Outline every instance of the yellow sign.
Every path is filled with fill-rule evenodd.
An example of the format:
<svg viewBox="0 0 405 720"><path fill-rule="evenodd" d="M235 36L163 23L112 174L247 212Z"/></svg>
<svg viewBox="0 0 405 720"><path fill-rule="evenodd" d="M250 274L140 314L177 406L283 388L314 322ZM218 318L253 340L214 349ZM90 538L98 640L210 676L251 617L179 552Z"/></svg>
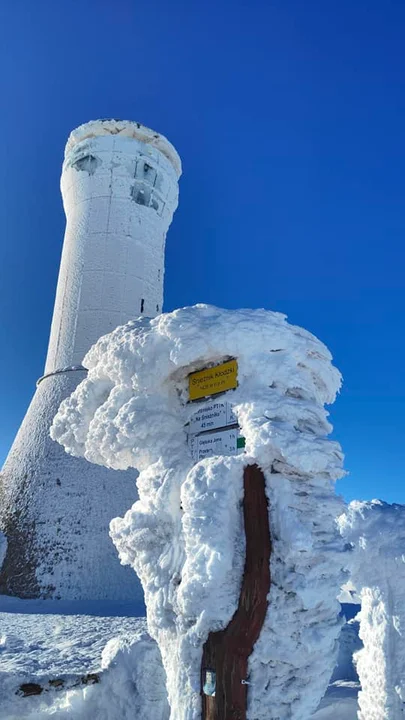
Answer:
<svg viewBox="0 0 405 720"><path fill-rule="evenodd" d="M226 391L237 387L237 374L238 366L236 360L231 360L220 365L190 374L189 377L189 400L195 400Z"/></svg>

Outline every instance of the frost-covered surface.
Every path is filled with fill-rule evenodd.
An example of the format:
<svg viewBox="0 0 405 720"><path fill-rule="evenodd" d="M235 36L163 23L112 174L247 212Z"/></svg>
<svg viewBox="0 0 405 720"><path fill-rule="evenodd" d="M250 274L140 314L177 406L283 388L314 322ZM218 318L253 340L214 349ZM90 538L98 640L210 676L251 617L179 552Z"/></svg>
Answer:
<svg viewBox="0 0 405 720"><path fill-rule="evenodd" d="M181 163L176 151L164 137L139 124L126 121L105 120L87 123L74 130L67 143L61 181L63 200L67 221L45 370L50 373L81 364L84 355L98 338L118 325L142 314L153 316L162 310L165 238L178 202L178 178L181 172ZM0 527L8 536L8 549L4 571L0 579L0 591L26 597L100 598L137 597L140 584L120 565L108 534L110 519L125 511L137 498L133 472L126 475L96 468L81 460L69 458L49 437L49 429L60 402L73 391L83 371L48 376L42 380L29 407L0 476Z"/></svg>
<svg viewBox="0 0 405 720"><path fill-rule="evenodd" d="M7 544L7 540L5 535L1 532L0 533L0 570L3 563L6 554Z"/></svg>
<svg viewBox="0 0 405 720"><path fill-rule="evenodd" d="M124 638L145 628L145 618L114 616L96 616L84 614L60 614L57 601L51 602L50 612L42 613L43 608L38 607L36 612L19 612L23 603L30 605L30 601L22 601L13 606L14 612L2 610L2 597L0 597L0 665L2 681L5 674L16 677L24 677L24 682L38 682L45 678L51 678L95 672L99 669L102 650L108 641L117 636Z"/></svg>
<svg viewBox="0 0 405 720"><path fill-rule="evenodd" d="M358 702L359 684L354 681L347 681L341 680L335 682L330 685L326 694L316 712L311 716L311 720L358 720Z"/></svg>
<svg viewBox="0 0 405 720"><path fill-rule="evenodd" d="M337 659L337 663L332 675L331 682L342 681L358 682L358 675L353 660L354 654L358 652L362 647L362 643L359 637L359 622L357 618L353 618L343 625L339 639L339 651Z"/></svg>
<svg viewBox="0 0 405 720"><path fill-rule="evenodd" d="M0 477L0 506L1 524L7 533L8 543L7 553L0 576L0 591L24 597L60 597L64 599L139 600L142 595L142 589L134 574L120 564L116 551L108 535L109 522L117 513L121 513L137 499L136 470L120 473L94 466L82 459L69 457L61 446L51 440L48 432L59 403L76 388L79 373L67 373L46 379L39 386L19 431Z"/></svg>
<svg viewBox="0 0 405 720"><path fill-rule="evenodd" d="M138 122L127 120L113 119L107 119L90 121L79 126L72 131L67 142L65 150L65 156L79 143L90 138L97 136L115 136L119 135L121 139L124 138L136 139L146 145L157 149L170 161L179 177L181 174L182 170L180 157L172 144L168 141L166 137L147 127Z"/></svg>
<svg viewBox="0 0 405 720"><path fill-rule="evenodd" d="M53 423L52 434L70 453L112 468L136 467L141 471L137 482L140 500L124 516L111 522L111 534L123 562L131 565L140 577L145 591L149 631L159 644L166 672L172 720L196 720L201 716L200 673L202 646L210 631L226 626L236 609L243 570L244 554L241 507L244 465L257 461L265 473L273 544L271 563L272 584L266 621L249 663L249 719L254 720L302 720L314 711L326 689L336 658L341 623L336 595L345 578L342 572L342 544L334 520L344 507L334 493L334 481L342 475L342 455L339 445L326 439L331 429L323 404L332 402L340 385L340 374L332 367L330 352L311 334L287 323L283 315L262 310L227 311L201 305L148 319L134 321L98 341L85 358L88 376L62 405ZM186 442L185 424L198 407L187 403L187 374L230 357L238 358L238 389L227 394L246 440L246 454L234 457L212 457L193 465Z"/></svg>
<svg viewBox="0 0 405 720"><path fill-rule="evenodd" d="M361 649L362 643L358 636L359 624L356 617L352 617L343 625L339 638L339 651L336 664L327 691L315 713L311 716L311 720L357 720L358 704L358 696L360 685L353 659L353 655ZM350 607L359 610L359 606L354 606L350 603ZM342 606L343 614L348 606Z"/></svg>
<svg viewBox="0 0 405 720"><path fill-rule="evenodd" d="M338 597L339 601L344 605L348 605L351 604L356 605L360 605L361 601L359 596L351 580L350 580L342 586L341 591Z"/></svg>
<svg viewBox="0 0 405 720"><path fill-rule="evenodd" d="M45 372L81 363L84 355L98 338L123 323L142 314L153 316L162 310L163 291L165 238L178 202L178 177L181 172L161 149L172 149L172 157L180 161L174 149L165 139L152 131L131 122L93 121L74 130L67 143L61 181L61 188L67 221Z"/></svg>
<svg viewBox="0 0 405 720"><path fill-rule="evenodd" d="M36 603L38 613L31 612L35 603L28 601L15 602L0 596L0 720L21 720L25 718L69 718L76 720L168 720L169 712L165 687L165 678L157 644L147 635L145 618L58 614L59 603ZM24 697L18 692L21 684L36 683L43 688L41 695ZM83 680L90 674L97 674L99 682L87 685ZM73 604L70 611L78 612L78 604ZM70 610L66 602L65 611Z"/></svg>
<svg viewBox="0 0 405 720"><path fill-rule="evenodd" d="M62 720L66 717L76 720L168 720L170 712L167 701L164 675L160 655L154 642L146 636L146 619L128 616L135 608L129 604L50 601L24 601L0 595L0 720L44 719L50 717ZM347 677L333 683L322 701L312 720L355 720L358 685ZM41 695L24 698L21 694L16 694L21 684L27 682L39 683L43 689ZM83 685L81 679L90 673L97 673L99 680L97 684ZM345 658L338 674L342 678L348 666ZM63 686L49 685L56 680L64 682Z"/></svg>
<svg viewBox="0 0 405 720"><path fill-rule="evenodd" d="M374 500L370 502L352 501L347 511L339 520L342 536L354 547L351 556L351 580L361 597L360 626L360 637L365 647L356 656L357 669L362 687L359 697L359 720L398 720L405 715L405 648L403 635L405 631L405 506Z"/></svg>

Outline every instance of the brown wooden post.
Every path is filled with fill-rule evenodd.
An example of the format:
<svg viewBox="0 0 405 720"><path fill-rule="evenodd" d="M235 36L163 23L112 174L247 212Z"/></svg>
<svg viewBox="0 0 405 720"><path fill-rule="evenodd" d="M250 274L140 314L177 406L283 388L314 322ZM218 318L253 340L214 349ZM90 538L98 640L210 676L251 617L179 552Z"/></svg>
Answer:
<svg viewBox="0 0 405 720"><path fill-rule="evenodd" d="M216 696L206 696L202 689L202 720L246 720L247 696L248 685L242 683L247 677L248 659L259 636L264 622L268 603L267 599L271 582L269 565L271 549L270 531L264 473L256 464L244 468L244 524L246 540L246 552L244 574L238 608L228 626L224 630L210 634L203 648L201 675L202 687L205 679L205 671L211 669L216 673Z"/></svg>

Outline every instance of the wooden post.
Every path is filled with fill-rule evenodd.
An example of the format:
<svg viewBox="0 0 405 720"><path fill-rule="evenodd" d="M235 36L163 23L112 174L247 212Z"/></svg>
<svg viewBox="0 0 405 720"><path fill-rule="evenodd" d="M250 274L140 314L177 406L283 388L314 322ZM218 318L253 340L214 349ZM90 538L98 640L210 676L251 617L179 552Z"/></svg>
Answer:
<svg viewBox="0 0 405 720"><path fill-rule="evenodd" d="M202 688L205 678L205 671L212 669L216 674L216 689L215 696L206 696L202 690L202 720L246 720L247 696L248 685L241 684L247 677L248 659L259 636L264 622L268 603L267 598L270 588L270 570L269 566L271 547L267 497L265 491L265 479L262 471L256 464L244 468L244 522L246 541L246 553L244 573L239 601L238 609L227 627L222 631L210 633L203 649L201 676Z"/></svg>

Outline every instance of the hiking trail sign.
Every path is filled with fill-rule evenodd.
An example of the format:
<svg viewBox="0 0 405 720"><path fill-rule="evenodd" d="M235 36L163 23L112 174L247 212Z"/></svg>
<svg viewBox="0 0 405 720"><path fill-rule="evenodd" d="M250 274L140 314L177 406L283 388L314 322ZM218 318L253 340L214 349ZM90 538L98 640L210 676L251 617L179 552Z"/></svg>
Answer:
<svg viewBox="0 0 405 720"><path fill-rule="evenodd" d="M237 387L237 372L238 368L236 359L233 359L216 366L189 374L189 400L192 401L214 395Z"/></svg>

